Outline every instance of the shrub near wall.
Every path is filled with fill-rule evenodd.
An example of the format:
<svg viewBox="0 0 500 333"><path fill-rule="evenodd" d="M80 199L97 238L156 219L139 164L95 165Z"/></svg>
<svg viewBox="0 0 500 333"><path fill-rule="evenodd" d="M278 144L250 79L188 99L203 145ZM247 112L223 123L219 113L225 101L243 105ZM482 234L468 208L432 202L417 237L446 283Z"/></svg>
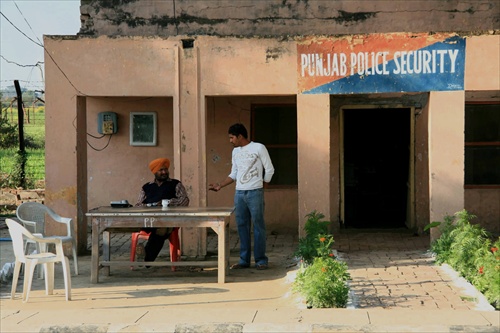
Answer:
<svg viewBox="0 0 500 333"><path fill-rule="evenodd" d="M296 254L301 260L301 265L294 282L293 289L304 297L308 307L325 308L342 308L347 306L349 289L347 283L350 277L348 272L346 263L338 260L334 255L332 251L332 247L334 242L333 235L328 233L328 227L329 221L322 221L324 215L315 211L307 215L308 219L304 228L306 233L305 237L299 239L299 247Z"/></svg>
<svg viewBox="0 0 500 333"><path fill-rule="evenodd" d="M477 288L485 296L488 301L496 309L500 311L500 237L494 237L479 225L471 224L471 220L477 217L468 213L465 209L452 216L446 216L443 222L433 222L426 227L426 230L433 227L438 227L441 232L441 236L431 244L431 248L436 256L436 262L439 264L446 263L454 269L463 277Z"/></svg>

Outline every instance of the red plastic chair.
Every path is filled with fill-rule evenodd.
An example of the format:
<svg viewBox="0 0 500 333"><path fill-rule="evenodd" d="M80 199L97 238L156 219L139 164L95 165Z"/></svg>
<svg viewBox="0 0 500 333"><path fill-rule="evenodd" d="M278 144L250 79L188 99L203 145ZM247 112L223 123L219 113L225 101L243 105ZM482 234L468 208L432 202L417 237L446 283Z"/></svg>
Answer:
<svg viewBox="0 0 500 333"><path fill-rule="evenodd" d="M174 228L172 232L169 237L170 253L171 262L175 262L180 261L181 258L180 241L178 233L178 228ZM132 233L131 250L130 257L130 261L133 262L135 261L136 253L136 249L139 239L148 240L150 233L142 230L141 231ZM177 269L174 265L170 268L174 271Z"/></svg>

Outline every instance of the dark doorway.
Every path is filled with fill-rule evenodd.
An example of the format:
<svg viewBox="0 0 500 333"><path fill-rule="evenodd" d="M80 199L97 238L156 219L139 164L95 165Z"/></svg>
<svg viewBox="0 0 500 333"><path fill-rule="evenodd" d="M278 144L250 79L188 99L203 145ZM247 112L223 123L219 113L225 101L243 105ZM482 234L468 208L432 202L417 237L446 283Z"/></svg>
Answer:
<svg viewBox="0 0 500 333"><path fill-rule="evenodd" d="M410 135L410 108L393 108L387 109L344 109L344 220L346 228L400 228L406 226L409 167Z"/></svg>

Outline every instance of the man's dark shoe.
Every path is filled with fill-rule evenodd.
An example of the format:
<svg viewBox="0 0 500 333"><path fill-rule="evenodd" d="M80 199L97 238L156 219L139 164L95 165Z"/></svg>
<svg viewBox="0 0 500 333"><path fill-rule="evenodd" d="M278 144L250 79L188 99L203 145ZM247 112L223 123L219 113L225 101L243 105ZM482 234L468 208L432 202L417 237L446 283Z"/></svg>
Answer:
<svg viewBox="0 0 500 333"><path fill-rule="evenodd" d="M249 265L247 265L236 263L238 264L234 264L229 268L232 269L242 269L249 268Z"/></svg>

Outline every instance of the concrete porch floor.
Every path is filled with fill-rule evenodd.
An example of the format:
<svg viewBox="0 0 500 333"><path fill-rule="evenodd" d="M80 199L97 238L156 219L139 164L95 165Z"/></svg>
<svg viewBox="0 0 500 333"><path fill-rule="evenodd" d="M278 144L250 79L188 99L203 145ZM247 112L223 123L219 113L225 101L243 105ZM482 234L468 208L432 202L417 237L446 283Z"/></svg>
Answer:
<svg viewBox="0 0 500 333"><path fill-rule="evenodd" d="M428 236L415 236L405 230L344 230L334 235L335 247L340 258L347 262L352 279L350 283L351 298L347 309L307 309L300 297L292 292L292 282L297 269L297 261L293 254L298 244L298 235L282 234L269 234L267 243L270 268L261 272L253 268L230 271L225 284L217 284L217 269L192 269L186 267L173 272L167 266L147 269L112 268L110 276L101 276L98 284L90 284L90 255L79 257L80 275L72 277L72 301L65 302L60 267L56 267L55 294L45 296L43 280L35 280L28 304L19 299L23 287L19 285L16 300L9 300L10 284L1 283L0 328L2 332L51 332L60 331L95 332L462 332L500 332L500 313L489 307L470 288L445 268L435 265L429 250ZM112 234L112 255L130 257L130 234ZM13 261L11 245L8 241L1 241L1 264ZM231 232L231 263L238 259L238 238L236 233ZM207 244L208 260L217 253L216 237L209 234ZM157 260L169 260L168 246L165 246Z"/></svg>

